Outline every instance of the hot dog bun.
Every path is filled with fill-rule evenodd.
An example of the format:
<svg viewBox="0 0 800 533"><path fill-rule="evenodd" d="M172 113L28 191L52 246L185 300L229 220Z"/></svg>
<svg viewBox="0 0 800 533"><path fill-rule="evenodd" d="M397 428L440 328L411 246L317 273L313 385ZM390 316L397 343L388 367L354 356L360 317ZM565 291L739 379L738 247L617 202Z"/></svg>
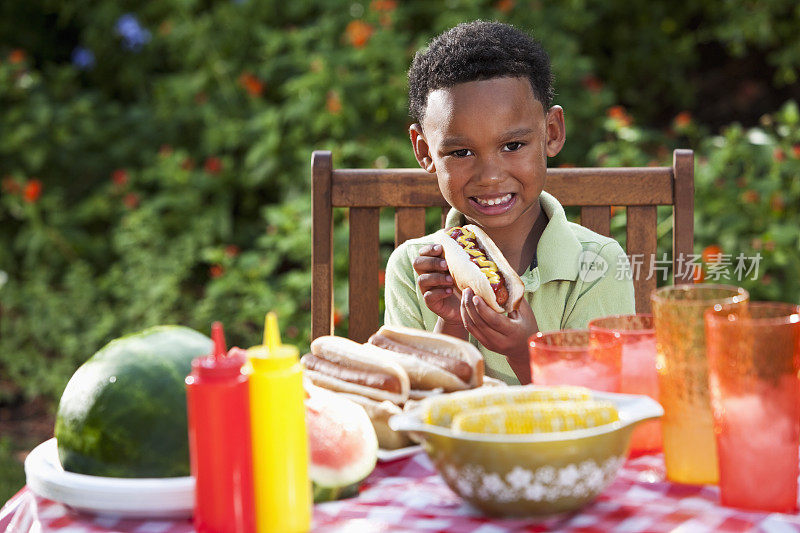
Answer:
<svg viewBox="0 0 800 533"><path fill-rule="evenodd" d="M498 271L503 277L509 296L504 306L499 305L493 289L488 279L476 264L472 262L469 255L460 244L447 233L445 229L437 231L434 235L436 242L442 245L446 262L456 285L460 291L470 288L478 295L494 310L499 313L506 313L517 309L523 296L524 285L520 277L509 264L498 248L483 230L477 226L469 224L462 227L474 234L479 245L488 259L494 262Z"/></svg>
<svg viewBox="0 0 800 533"><path fill-rule="evenodd" d="M357 394L378 401L386 400L398 404L405 402L408 398L410 386L408 374L399 364L381 350L373 346L363 345L342 337L330 336L322 336L311 342L311 353L303 356L301 362L305 368L304 373L315 385L334 391Z"/></svg>
<svg viewBox="0 0 800 533"><path fill-rule="evenodd" d="M483 384L484 364L481 353L471 344L463 340L450 336L402 326L382 326L367 342L378 350L389 353L389 356L399 363L408 374L413 397L425 396L424 392L438 389L448 392L478 387Z"/></svg>

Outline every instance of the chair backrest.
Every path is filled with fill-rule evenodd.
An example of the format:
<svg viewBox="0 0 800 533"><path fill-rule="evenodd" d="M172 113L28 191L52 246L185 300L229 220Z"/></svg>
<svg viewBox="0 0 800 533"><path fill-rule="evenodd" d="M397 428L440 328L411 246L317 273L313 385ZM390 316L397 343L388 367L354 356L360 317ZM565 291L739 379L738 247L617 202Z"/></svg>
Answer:
<svg viewBox="0 0 800 533"><path fill-rule="evenodd" d="M330 151L314 151L311 163L312 195L312 338L333 333L333 207L349 208L349 338L362 343L379 328L379 273L382 267L379 245L379 216L381 208L395 208L395 247L407 239L425 235L425 208L442 207L442 224L447 205L438 188L436 176L420 169L334 169ZM671 167L601 168L556 168L547 170L546 189L565 206L581 206L580 221L583 226L604 235L610 235L611 206L625 206L627 211L626 250L633 268L637 312L650 312L650 294L656 287L657 276L643 268L637 272L637 264L644 267L655 258L657 249L657 205L673 205L672 271L674 284L692 282L692 270L680 264L693 254L694 161L692 150L675 150Z"/></svg>

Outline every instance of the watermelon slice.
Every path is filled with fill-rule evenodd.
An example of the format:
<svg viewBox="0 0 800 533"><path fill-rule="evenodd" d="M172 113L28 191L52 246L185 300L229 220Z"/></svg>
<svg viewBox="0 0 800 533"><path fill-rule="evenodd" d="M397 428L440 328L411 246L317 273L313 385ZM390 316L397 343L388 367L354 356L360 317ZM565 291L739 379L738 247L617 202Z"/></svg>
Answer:
<svg viewBox="0 0 800 533"><path fill-rule="evenodd" d="M309 475L312 481L314 498L315 503L355 496L361 483L373 470L377 461L378 442L373 426L363 407L336 393L307 384L306 388L309 394L305 401L310 453Z"/></svg>

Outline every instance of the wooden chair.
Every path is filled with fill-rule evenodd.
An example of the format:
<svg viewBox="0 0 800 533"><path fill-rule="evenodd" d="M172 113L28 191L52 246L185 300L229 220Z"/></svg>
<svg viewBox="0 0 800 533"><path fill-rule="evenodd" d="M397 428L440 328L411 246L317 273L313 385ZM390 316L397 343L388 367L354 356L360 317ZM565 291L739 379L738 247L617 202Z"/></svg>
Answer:
<svg viewBox="0 0 800 533"><path fill-rule="evenodd" d="M379 249L379 213L381 208L395 208L395 247L407 239L425 235L425 208L442 207L442 223L448 206L438 190L436 176L421 169L334 169L330 151L314 151L311 163L313 225L312 234L312 338L333 333L333 207L349 208L349 338L362 343L379 328L379 271L383 266ZM674 284L692 282L692 270L678 263L693 254L694 162L692 150L675 150L671 167L613 168L548 168L545 188L565 206L581 206L581 224L601 234L610 235L611 206L627 206L626 253L631 257L655 258L656 250L657 205L673 205L673 264ZM657 274L651 276L643 269L634 278L637 312L650 312L650 294L656 287Z"/></svg>

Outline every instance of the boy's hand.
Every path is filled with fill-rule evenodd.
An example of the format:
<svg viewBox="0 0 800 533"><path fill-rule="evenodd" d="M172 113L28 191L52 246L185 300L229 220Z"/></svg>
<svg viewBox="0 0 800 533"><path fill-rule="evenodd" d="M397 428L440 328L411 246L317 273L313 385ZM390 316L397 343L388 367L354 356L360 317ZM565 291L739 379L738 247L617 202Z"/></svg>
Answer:
<svg viewBox="0 0 800 533"><path fill-rule="evenodd" d="M496 312L469 288L463 291L461 300L460 311L464 326L481 344L490 350L505 355L512 369L523 384L531 382L529 357L528 338L539 331L535 317L529 303L523 298L517 311L510 312L508 316Z"/></svg>
<svg viewBox="0 0 800 533"><path fill-rule="evenodd" d="M445 325L458 326L463 328L460 307L460 299L455 293L455 286L443 256L443 250L441 245L435 244L425 246L420 251L420 255L413 261L413 268L419 275L418 283L426 304L430 310L443 319Z"/></svg>

